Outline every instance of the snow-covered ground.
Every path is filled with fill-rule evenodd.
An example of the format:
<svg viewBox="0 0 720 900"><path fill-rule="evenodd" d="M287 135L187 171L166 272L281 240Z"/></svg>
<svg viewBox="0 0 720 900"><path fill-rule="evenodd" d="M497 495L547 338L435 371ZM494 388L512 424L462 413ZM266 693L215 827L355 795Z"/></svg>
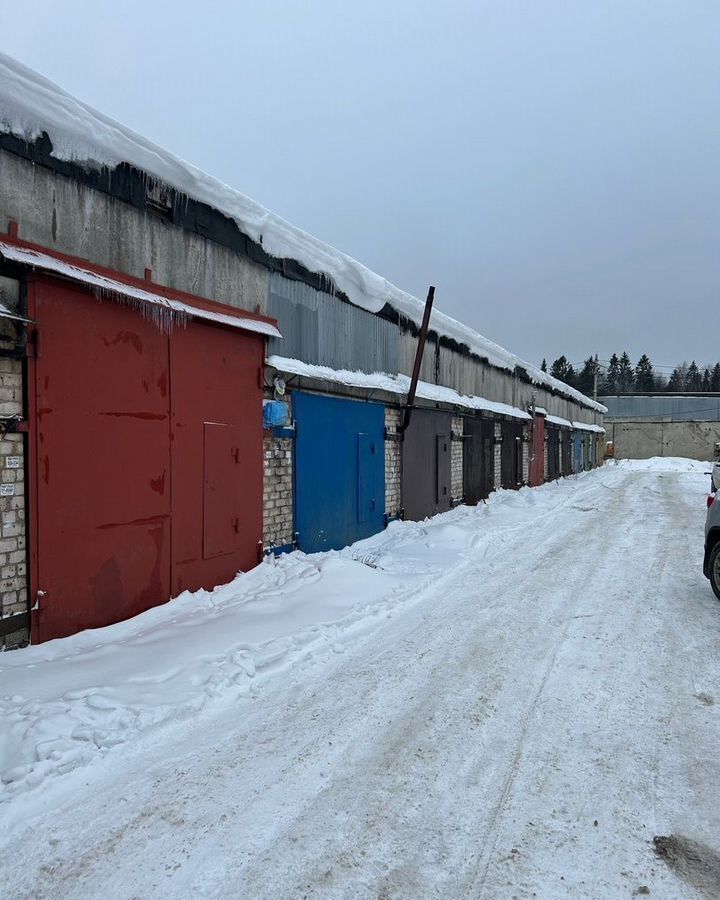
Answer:
<svg viewBox="0 0 720 900"><path fill-rule="evenodd" d="M501 492L476 509L458 509L425 523L396 523L384 533L338 553L290 556L265 564L215 592L189 595L120 625L0 656L0 896L10 898L461 898L620 898L640 892L663 898L720 897L720 608L700 570L708 465L677 460L616 464L534 490ZM653 854L652 836L677 834L675 869Z"/></svg>

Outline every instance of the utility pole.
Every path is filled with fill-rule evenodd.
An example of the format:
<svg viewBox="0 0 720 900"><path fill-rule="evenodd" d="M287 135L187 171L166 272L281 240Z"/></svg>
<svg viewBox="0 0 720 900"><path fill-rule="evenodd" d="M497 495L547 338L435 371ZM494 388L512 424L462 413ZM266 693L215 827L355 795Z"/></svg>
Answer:
<svg viewBox="0 0 720 900"><path fill-rule="evenodd" d="M594 359L594 381L593 394L593 398L597 403L598 387L598 371L599 369L598 356L597 352Z"/></svg>

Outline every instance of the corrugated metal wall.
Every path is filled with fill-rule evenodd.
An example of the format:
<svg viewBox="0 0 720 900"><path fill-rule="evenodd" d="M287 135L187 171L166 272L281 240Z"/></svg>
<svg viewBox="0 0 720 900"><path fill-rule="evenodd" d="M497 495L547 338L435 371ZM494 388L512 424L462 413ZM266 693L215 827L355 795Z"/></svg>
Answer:
<svg viewBox="0 0 720 900"><path fill-rule="evenodd" d="M417 337L406 331L401 331L398 327L397 331L398 349L398 372L411 376L417 347ZM420 374L420 380L431 383L436 383L435 371L436 363L436 342L428 340L424 351Z"/></svg>
<svg viewBox="0 0 720 900"><path fill-rule="evenodd" d="M338 369L411 375L417 346L417 336L382 318L333 296L273 272L269 279L267 313L277 319L284 338L268 340L268 353ZM528 408L534 393L536 405L546 408L550 414L581 421L592 421L596 418L591 410L578 406L539 387L526 384L507 372L484 365L431 339L427 342L420 373L421 380L451 388L462 394L473 395L523 408Z"/></svg>
<svg viewBox="0 0 720 900"><path fill-rule="evenodd" d="M394 324L365 310L347 303L329 294L320 292L300 282L290 280L273 272L269 285L268 314L277 319L283 338L269 340L268 353L340 369L394 373L398 372L398 329Z"/></svg>
<svg viewBox="0 0 720 900"><path fill-rule="evenodd" d="M720 396L709 394L685 397L679 396L610 396L599 399L608 407L607 419L615 418L626 419L641 418L650 420L666 418L672 421L720 421Z"/></svg>

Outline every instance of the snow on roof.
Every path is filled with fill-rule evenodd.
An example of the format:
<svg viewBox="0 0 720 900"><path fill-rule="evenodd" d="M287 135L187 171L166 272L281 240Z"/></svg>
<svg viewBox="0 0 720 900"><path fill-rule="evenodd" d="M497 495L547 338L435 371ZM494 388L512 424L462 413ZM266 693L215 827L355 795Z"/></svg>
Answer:
<svg viewBox="0 0 720 900"><path fill-rule="evenodd" d="M573 423L565 418L552 415L546 413L546 422L548 422L559 426L571 428L573 427Z"/></svg>
<svg viewBox="0 0 720 900"><path fill-rule="evenodd" d="M419 325L422 319L424 304L352 258L289 223L249 198L71 96L53 83L4 54L0 54L0 130L31 142L47 132L52 142L54 157L89 168L114 167L125 162L200 202L205 203L233 219L243 233L262 245L269 254L282 259L293 259L303 264L309 271L327 276L354 304L376 313L387 303ZM439 333L462 343L497 367L512 370L517 366L523 367L534 383L559 391L585 406L604 412L605 408L440 311L434 309L430 326Z"/></svg>
<svg viewBox="0 0 720 900"><path fill-rule="evenodd" d="M546 415L546 421L560 426L570 428L576 430L582 430L599 433L605 433L605 429L598 425L594 424L578 422L572 422L564 418L551 415Z"/></svg>
<svg viewBox="0 0 720 900"><path fill-rule="evenodd" d="M231 315L201 308L147 289L143 289L119 281L86 268L72 264L45 253L16 245L0 239L0 255L5 259L49 271L83 283L103 294L121 296L154 307L160 307L170 312L214 322L243 330L281 338L279 330L271 323L244 315Z"/></svg>
<svg viewBox="0 0 720 900"><path fill-rule="evenodd" d="M600 426L593 424L578 422L572 422L564 418L551 415L549 415L546 409L537 405L534 409L535 414L545 417L547 422L558 425L571 428L575 430L583 430L601 433L605 433L605 429Z"/></svg>
<svg viewBox="0 0 720 900"><path fill-rule="evenodd" d="M378 372L371 374L359 371L337 370L324 366L305 363L299 360L270 355L267 360L268 364L282 373L312 378L373 390L380 390L400 395L407 395L410 385L410 378L403 374L394 375ZM416 393L417 398L478 410L487 411L522 419L531 419L530 414L516 407L475 396L463 395L450 388L419 381Z"/></svg>

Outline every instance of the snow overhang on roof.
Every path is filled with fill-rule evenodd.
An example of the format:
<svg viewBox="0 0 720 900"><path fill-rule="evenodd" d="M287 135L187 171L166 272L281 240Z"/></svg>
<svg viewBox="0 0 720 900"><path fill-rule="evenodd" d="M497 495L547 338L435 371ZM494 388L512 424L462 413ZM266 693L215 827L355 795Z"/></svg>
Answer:
<svg viewBox="0 0 720 900"><path fill-rule="evenodd" d="M92 268L62 259L37 249L0 239L0 255L7 261L28 266L81 283L103 296L128 300L162 315L163 311L171 317L175 316L179 319L194 318L272 337L282 337L277 327L268 321L241 314L222 313L195 305L147 288L120 281Z"/></svg>
<svg viewBox="0 0 720 900"><path fill-rule="evenodd" d="M561 427L573 428L573 423L570 421L564 418L547 414L546 415L546 422L557 425Z"/></svg>
<svg viewBox="0 0 720 900"><path fill-rule="evenodd" d="M377 314L387 305L418 325L422 322L424 303L350 257L276 215L242 193L231 188L75 98L50 81L5 54L0 53L0 131L31 144L46 133L52 144L51 157L95 172L105 167L112 170L125 163L161 182L183 195L205 204L233 220L241 232L278 260L294 260L311 272L326 278L355 305ZM531 382L543 386L584 406L605 413L606 408L435 308L431 316L430 328L468 348L493 366L511 372L523 370Z"/></svg>
<svg viewBox="0 0 720 900"><path fill-rule="evenodd" d="M293 375L341 384L352 387L383 391L403 396L407 395L410 385L410 378L403 374L393 375L381 372L367 373L359 371L339 370L316 364L309 364L299 360L272 355L267 360L267 364L285 374ZM463 395L453 389L419 380L416 393L416 398L479 411L484 411L526 420L531 418L529 414L519 408L473 395Z"/></svg>
<svg viewBox="0 0 720 900"><path fill-rule="evenodd" d="M595 424L578 422L574 422L572 427L576 430L582 430L595 433L601 434L605 434L605 429L600 426Z"/></svg>

